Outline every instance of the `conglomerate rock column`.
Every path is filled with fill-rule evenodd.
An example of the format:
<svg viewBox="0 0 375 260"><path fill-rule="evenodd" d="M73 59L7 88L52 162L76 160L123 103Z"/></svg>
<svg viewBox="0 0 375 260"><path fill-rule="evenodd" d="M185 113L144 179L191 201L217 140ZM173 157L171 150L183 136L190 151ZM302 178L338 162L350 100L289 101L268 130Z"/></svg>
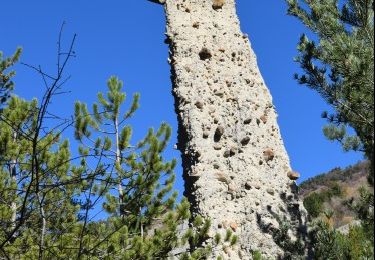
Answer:
<svg viewBox="0 0 375 260"><path fill-rule="evenodd" d="M254 53L247 36L241 32L235 6L235 0L163 0L167 21L167 42L170 46L170 61L172 68L173 91L175 98L175 106L179 121L179 140L178 147L182 152L185 186L185 194L192 204L192 212L211 219L213 224L212 234L220 233L224 236L227 229L232 229L239 238L238 245L233 249L220 249L214 254L222 255L227 259L251 259L251 251L261 251L263 255L273 257L282 256L284 252L272 238L272 230L277 229L279 225L275 216L288 220L295 225L301 220L300 208L295 191L295 174L291 171L289 159L284 147L277 122L277 117L270 93L265 84L259 71Z"/></svg>

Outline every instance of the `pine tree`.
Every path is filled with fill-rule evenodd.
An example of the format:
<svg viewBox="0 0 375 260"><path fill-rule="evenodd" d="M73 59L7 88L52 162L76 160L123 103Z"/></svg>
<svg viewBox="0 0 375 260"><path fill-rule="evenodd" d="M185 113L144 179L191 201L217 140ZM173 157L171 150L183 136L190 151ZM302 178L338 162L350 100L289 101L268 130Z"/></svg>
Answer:
<svg viewBox="0 0 375 260"><path fill-rule="evenodd" d="M108 91L105 95L98 93L98 103L93 105L92 114L88 110L87 105L78 101L75 106L75 136L80 144L78 157L72 157L68 141L61 138L64 128L55 127L49 128L42 122L47 116L41 114L46 105L35 100L29 102L14 96L9 99L2 114L0 138L0 257L6 259L160 259L165 259L171 256L187 260L205 259L209 256L214 245L233 246L237 238L230 233L224 242L219 238L215 239L215 244L207 243L210 226L210 221L199 217L194 220L192 226L187 226L190 215L189 204L186 199L176 204L177 193L172 191L175 178L173 171L177 161L165 161L162 155L167 146L171 133L170 127L164 122L157 131L150 129L144 139L132 146L132 128L125 124L138 108L139 94L135 95L127 113L121 113L121 109L126 96L122 91L122 82L113 76L108 82Z"/></svg>
<svg viewBox="0 0 375 260"><path fill-rule="evenodd" d="M134 113L138 107L139 94L135 95L129 110L121 115L121 107L127 96L122 91L122 82L113 76L108 82L108 91L105 96L101 93L97 94L99 103L93 105L92 114L88 113L87 105L77 102L75 108L76 139L81 143L80 153L83 158L81 164L91 170L86 158L90 154L94 154L93 159L98 163L94 168L102 171L99 181L92 179L87 183L86 196L87 200L84 206L83 219L84 223L89 222L88 215L91 208L98 202L102 202L104 209L109 216L109 221L105 223L105 233L99 232L93 241L99 241L96 245L82 242L78 253L80 257L88 252L97 255L100 249L109 256L117 254L128 255L129 259L133 257L139 257L154 254L148 243L142 243L147 233L147 227L173 207L177 194L173 193L170 197L166 197L171 193L174 177L173 171L176 161L165 162L161 154L165 149L172 130L164 123L156 132L151 128L143 140L134 146L130 145L132 130L131 126L123 126ZM80 242L85 241L85 236L91 237L93 233L89 226L84 225L82 228ZM126 250L129 243L129 237L134 238L135 248L131 250ZM164 186L158 183L162 177ZM101 246L110 249L105 251ZM107 235L110 237L108 245ZM122 241L122 245L116 241Z"/></svg>
<svg viewBox="0 0 375 260"><path fill-rule="evenodd" d="M335 140L341 143L345 151L353 150L362 151L371 162L371 168L369 176L369 182L373 187L374 181L374 2L370 0L325 0L321 1L313 0L287 0L289 14L298 18L312 31L316 40L311 40L304 34L301 38L298 47L299 55L296 59L305 73L294 77L300 84L305 85L318 92L335 111L331 114L324 112L322 116L328 120L329 125L324 128L324 134L330 140ZM358 213L358 217L363 224L359 227L353 227L350 231L348 237L343 235L322 223L315 225L316 230L313 236L313 244L315 251L315 257L322 259L360 259L372 259L374 252L370 250L374 241L373 227L374 199L373 192L361 189L361 200L353 204ZM349 135L348 126L355 130L355 135Z"/></svg>
<svg viewBox="0 0 375 260"><path fill-rule="evenodd" d="M70 232L72 223L77 223L77 214L79 208L72 199L80 194L80 188L81 178L73 175L70 171L70 154L69 143L65 140L61 140L62 129L50 126L46 123L48 116L48 110L51 100L55 93L63 84L63 70L73 51L67 51L60 67L60 59L56 76L49 76L50 81L45 81L46 90L40 103L35 99L31 101L26 101L13 95L9 99L9 92L14 87L10 79L14 72L4 74L5 70L16 62L20 54L20 48L13 57L2 62L2 72L8 81L3 86L4 107L1 114L0 127L0 215L0 254L3 259L51 259L61 242L62 235ZM40 70L35 70L42 75L47 76Z"/></svg>
<svg viewBox="0 0 375 260"><path fill-rule="evenodd" d="M106 95L98 93L98 103L93 104L90 114L86 104L77 102L75 108L76 128L75 137L81 143L80 152L83 157L81 165L88 167L87 155L94 154L92 159L98 162L95 169L103 169L100 178L92 179L88 184L86 191L87 204L93 207L98 202L102 202L102 206L108 216L107 221L89 223L89 207L84 207L83 218L84 224L81 228L80 246L77 257L85 256L112 259L119 257L126 259L165 259L169 256L174 255L184 259L204 259L211 253L211 245L202 246L208 238L210 222L199 217L195 219L191 228L187 227L187 221L190 217L189 205L186 199L176 205L177 193L172 191L175 178L173 171L176 164L175 160L165 162L162 154L166 148L171 134L171 129L167 124L163 123L156 132L151 128L144 139L133 145L131 141L132 129L126 122L135 112L139 106L139 94L135 94L132 102L127 112L121 114L121 108L127 96L122 91L123 83L115 77L111 77L108 82L108 91Z"/></svg>
<svg viewBox="0 0 375 260"><path fill-rule="evenodd" d="M11 56L11 57L3 59L3 54L0 50L0 108L6 101L8 97L9 99L9 92L13 90L14 84L11 80L11 78L15 75L15 71L6 72L6 70L13 66L19 59L21 52L21 48L17 48L16 52Z"/></svg>
<svg viewBox="0 0 375 260"><path fill-rule="evenodd" d="M288 13L299 18L315 35L317 40L311 40L304 34L301 38L298 47L300 54L296 59L304 71L304 75L295 75L300 84L306 85L319 93L334 110L333 114L323 112L323 117L328 119L330 124L324 128L324 133L328 139L340 141L345 151L352 150L363 151L368 159L372 161L372 172L369 180L373 183L374 165L374 39L374 4L372 0L347 0L343 1L333 0L318 1L314 0L287 0L289 8ZM352 127L355 131L354 136L348 133L348 127Z"/></svg>
<svg viewBox="0 0 375 260"><path fill-rule="evenodd" d="M46 248L50 248L58 233L65 232L66 227L75 217L78 208L68 199L73 197L79 190L77 185L66 185L74 176L67 173L70 167L69 159L70 159L69 145L67 141L60 141L60 134L51 132L43 136L35 135L37 123L38 104L36 100L28 102L13 95L2 114L3 119L0 123L1 130L0 137L1 156L0 181L0 195L2 199L0 203L1 212L0 225L0 248L4 255L12 259L24 258L29 259L46 259Z"/></svg>

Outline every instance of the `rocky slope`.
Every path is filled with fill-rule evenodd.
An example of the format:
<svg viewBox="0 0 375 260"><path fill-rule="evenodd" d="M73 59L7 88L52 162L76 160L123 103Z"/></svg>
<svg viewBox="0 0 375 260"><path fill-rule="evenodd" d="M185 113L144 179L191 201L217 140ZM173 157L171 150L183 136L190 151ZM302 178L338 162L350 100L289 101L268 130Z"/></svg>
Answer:
<svg viewBox="0 0 375 260"><path fill-rule="evenodd" d="M367 181L367 177L369 170L369 164L366 160L344 169L336 168L327 173L316 176L300 184L300 194L308 210L312 210L317 213L320 217L325 216L325 213L331 214L334 227L339 228L348 224L354 223L355 219L355 214L349 205L352 202L359 198L359 188L364 187L369 188Z"/></svg>

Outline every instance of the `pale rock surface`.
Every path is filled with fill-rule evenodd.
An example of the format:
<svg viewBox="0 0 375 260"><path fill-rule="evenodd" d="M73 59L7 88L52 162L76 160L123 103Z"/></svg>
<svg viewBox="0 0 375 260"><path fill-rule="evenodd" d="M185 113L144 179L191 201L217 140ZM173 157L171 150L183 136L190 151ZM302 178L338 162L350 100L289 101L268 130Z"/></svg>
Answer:
<svg viewBox="0 0 375 260"><path fill-rule="evenodd" d="M172 68L173 91L175 98L175 106L179 122L179 139L178 148L182 151L185 185L185 194L192 204L193 214L200 214L211 219L213 224L213 233L218 232L225 236L226 227L232 229L239 238L238 244L232 249L217 249L213 258L221 254L226 259L251 259L251 252L258 250L265 256L275 258L283 256L283 251L273 240L271 231L279 226L275 214L292 222L295 226L302 225L304 211L297 199L295 182L287 176L292 171L277 123L277 117L270 93L264 82L258 68L255 54L251 48L248 36L241 32L234 0L166 0L164 4L167 20L167 42L170 46L170 61Z"/></svg>

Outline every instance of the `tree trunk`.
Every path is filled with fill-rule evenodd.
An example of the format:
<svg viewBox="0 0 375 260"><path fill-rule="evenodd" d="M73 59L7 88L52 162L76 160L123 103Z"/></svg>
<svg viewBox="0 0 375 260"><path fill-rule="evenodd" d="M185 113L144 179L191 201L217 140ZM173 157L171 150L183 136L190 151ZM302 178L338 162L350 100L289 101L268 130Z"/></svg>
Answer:
<svg viewBox="0 0 375 260"><path fill-rule="evenodd" d="M241 32L234 0L166 0L164 5L167 19L167 41L170 46L170 61L172 69L173 92L175 97L175 107L179 122L179 148L182 153L185 185L185 194L191 202L193 213L210 218L213 224L212 234L219 233L224 237L227 229L232 229L239 238L239 244L232 250L217 249L215 256L222 255L229 259L251 259L251 251L261 251L263 255L272 257L283 256L284 252L271 237L272 231L280 225L274 216L291 221L294 226L303 224L302 207L297 200L295 181L289 179L291 169L289 159L282 140L277 122L277 117L269 91L266 87L258 68L256 58L247 36Z"/></svg>
<svg viewBox="0 0 375 260"><path fill-rule="evenodd" d="M36 196L38 201L40 213L40 216L42 220L41 229L41 231L39 243L39 255L38 259L41 260L43 260L44 250L45 239L46 231L46 226L47 222L46 221L46 217L44 208L43 203L44 203L43 200L40 195L38 191L36 194Z"/></svg>
<svg viewBox="0 0 375 260"><path fill-rule="evenodd" d="M117 115L114 121L115 134L116 142L116 164L120 164L121 162L121 154L119 141L119 137L120 133L119 132L119 127L118 118ZM123 189L120 176L118 176L119 181L118 186L119 196L119 200L120 208L123 203Z"/></svg>
<svg viewBox="0 0 375 260"><path fill-rule="evenodd" d="M14 196L15 200L11 202L11 210L12 214L11 221L11 227L12 231L16 226L17 214L17 207L16 196ZM10 165L9 170L12 181L17 185L17 169L16 167L17 161L16 159L12 159ZM17 134L15 131L13 134L13 142L17 142Z"/></svg>

